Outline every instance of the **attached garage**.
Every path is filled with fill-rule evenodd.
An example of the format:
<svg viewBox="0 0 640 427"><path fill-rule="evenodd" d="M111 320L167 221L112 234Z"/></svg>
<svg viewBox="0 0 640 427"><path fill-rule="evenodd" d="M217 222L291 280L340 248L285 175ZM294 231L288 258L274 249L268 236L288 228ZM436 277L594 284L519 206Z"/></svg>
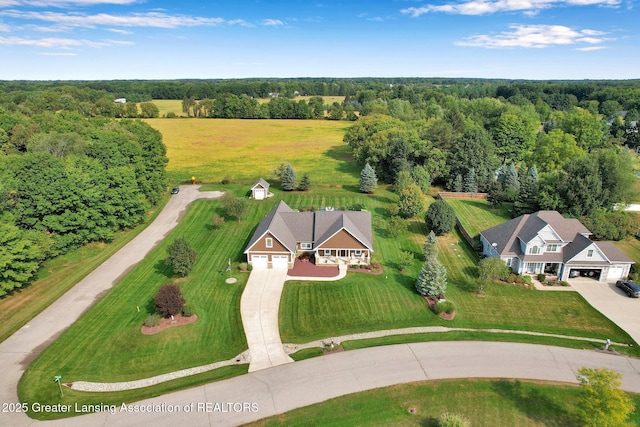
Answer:
<svg viewBox="0 0 640 427"><path fill-rule="evenodd" d="M289 265L289 256L287 255L272 255L272 268L277 269L288 269Z"/></svg>
<svg viewBox="0 0 640 427"><path fill-rule="evenodd" d="M628 267L625 265L612 265L609 269L607 277L607 280L618 280L624 278L628 275Z"/></svg>
<svg viewBox="0 0 640 427"><path fill-rule="evenodd" d="M590 278L596 280L600 280L601 278L602 268L589 268L583 267L585 268L574 268L570 269L569 278L574 278L581 277Z"/></svg>
<svg viewBox="0 0 640 427"><path fill-rule="evenodd" d="M255 269L264 269L268 268L268 255L252 255L251 258L252 267Z"/></svg>

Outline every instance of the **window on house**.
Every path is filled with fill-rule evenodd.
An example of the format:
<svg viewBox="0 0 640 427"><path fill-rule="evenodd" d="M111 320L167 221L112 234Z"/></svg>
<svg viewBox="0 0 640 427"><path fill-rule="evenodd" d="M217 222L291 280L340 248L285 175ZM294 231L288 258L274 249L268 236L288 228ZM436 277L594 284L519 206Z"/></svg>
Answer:
<svg viewBox="0 0 640 427"><path fill-rule="evenodd" d="M301 249L305 250L312 249L312 244L307 242L304 242L300 244Z"/></svg>
<svg viewBox="0 0 640 427"><path fill-rule="evenodd" d="M324 256L331 256L331 250L329 249L325 249L324 252Z"/></svg>
<svg viewBox="0 0 640 427"><path fill-rule="evenodd" d="M558 245L556 244L548 244L546 248L546 251L549 252L557 252L558 250Z"/></svg>
<svg viewBox="0 0 640 427"><path fill-rule="evenodd" d="M354 252L354 256L359 257L363 256L362 255L362 250L355 250Z"/></svg>
<svg viewBox="0 0 640 427"><path fill-rule="evenodd" d="M539 247L534 245L530 250L529 253L532 254L539 254Z"/></svg>
<svg viewBox="0 0 640 427"><path fill-rule="evenodd" d="M266 237L265 242L267 248L272 248L273 246L273 239L271 238L267 238Z"/></svg>
<svg viewBox="0 0 640 427"><path fill-rule="evenodd" d="M594 251L593 249L589 249L587 252L587 257L589 258L593 256Z"/></svg>

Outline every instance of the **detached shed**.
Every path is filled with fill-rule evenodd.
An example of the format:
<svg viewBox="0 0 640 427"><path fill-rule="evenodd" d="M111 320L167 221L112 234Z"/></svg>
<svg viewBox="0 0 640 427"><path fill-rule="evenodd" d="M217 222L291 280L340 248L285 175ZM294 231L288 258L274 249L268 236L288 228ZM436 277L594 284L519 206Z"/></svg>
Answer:
<svg viewBox="0 0 640 427"><path fill-rule="evenodd" d="M261 178L251 187L251 197L257 200L261 200L272 196L272 193L269 193L269 188L270 184L266 181Z"/></svg>

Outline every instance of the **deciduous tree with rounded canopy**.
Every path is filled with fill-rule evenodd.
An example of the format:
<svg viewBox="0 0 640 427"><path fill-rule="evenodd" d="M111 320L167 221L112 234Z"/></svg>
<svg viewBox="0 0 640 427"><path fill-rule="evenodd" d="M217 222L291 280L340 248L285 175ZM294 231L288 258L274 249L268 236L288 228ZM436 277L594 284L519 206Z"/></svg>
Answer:
<svg viewBox="0 0 640 427"><path fill-rule="evenodd" d="M183 237L178 238L169 246L167 250L169 257L166 262L171 266L174 272L182 277L186 277L192 269L197 259L198 254Z"/></svg>
<svg viewBox="0 0 640 427"><path fill-rule="evenodd" d="M161 287L159 291L154 297L155 308L158 313L165 317L169 317L178 314L182 309L186 302L181 293L180 287L178 285L168 284Z"/></svg>
<svg viewBox="0 0 640 427"><path fill-rule="evenodd" d="M425 220L427 228L432 231L437 235L442 235L451 232L455 226L456 220L455 213L451 207L444 200L440 199L430 205L425 215Z"/></svg>

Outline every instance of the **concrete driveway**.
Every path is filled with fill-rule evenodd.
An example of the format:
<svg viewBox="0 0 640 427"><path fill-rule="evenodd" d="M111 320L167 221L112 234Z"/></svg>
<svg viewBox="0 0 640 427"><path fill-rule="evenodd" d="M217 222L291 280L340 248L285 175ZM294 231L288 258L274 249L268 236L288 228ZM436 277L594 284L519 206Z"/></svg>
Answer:
<svg viewBox="0 0 640 427"><path fill-rule="evenodd" d="M609 283L583 278L569 279L571 287L581 294L589 304L599 311L631 336L637 344L640 344L640 299L633 298L629 298L626 294L616 287L614 282ZM605 339L608 337L601 337Z"/></svg>
<svg viewBox="0 0 640 427"><path fill-rule="evenodd" d="M287 274L287 269L254 269L251 273L241 298L241 315L250 355L249 372L260 370L287 363L294 362L284 351L279 332L278 315L281 296Z"/></svg>

